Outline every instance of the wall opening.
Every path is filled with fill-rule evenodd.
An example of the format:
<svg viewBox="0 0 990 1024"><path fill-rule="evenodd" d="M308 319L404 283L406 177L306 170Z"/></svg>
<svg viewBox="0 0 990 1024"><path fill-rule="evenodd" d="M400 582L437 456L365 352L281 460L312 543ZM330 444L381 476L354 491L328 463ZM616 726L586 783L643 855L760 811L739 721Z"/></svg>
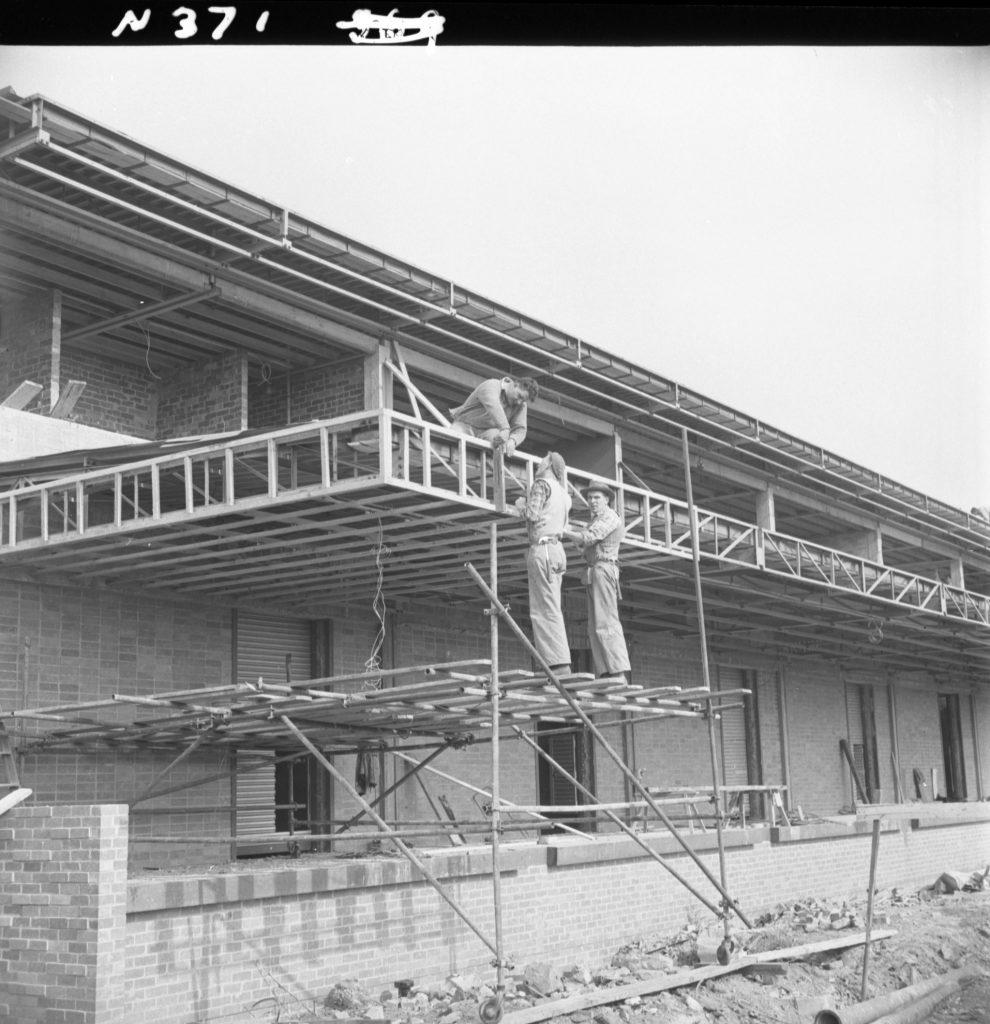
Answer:
<svg viewBox="0 0 990 1024"><path fill-rule="evenodd" d="M943 754L945 799L949 801L962 801L966 799L966 785L963 753L960 702L958 694L939 694L938 701Z"/></svg>

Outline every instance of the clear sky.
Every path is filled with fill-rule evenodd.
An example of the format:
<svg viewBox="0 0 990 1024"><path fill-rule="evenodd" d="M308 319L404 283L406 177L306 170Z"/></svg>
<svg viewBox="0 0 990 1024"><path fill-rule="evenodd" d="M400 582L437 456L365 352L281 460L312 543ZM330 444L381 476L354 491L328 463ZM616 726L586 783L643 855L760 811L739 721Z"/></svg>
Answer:
<svg viewBox="0 0 990 1024"><path fill-rule="evenodd" d="M25 95L40 93L193 166L598 346L931 496L966 509L990 504L990 204L987 197L990 50L964 47L444 47L442 36L436 47L268 46L203 47L0 47L0 82Z"/></svg>

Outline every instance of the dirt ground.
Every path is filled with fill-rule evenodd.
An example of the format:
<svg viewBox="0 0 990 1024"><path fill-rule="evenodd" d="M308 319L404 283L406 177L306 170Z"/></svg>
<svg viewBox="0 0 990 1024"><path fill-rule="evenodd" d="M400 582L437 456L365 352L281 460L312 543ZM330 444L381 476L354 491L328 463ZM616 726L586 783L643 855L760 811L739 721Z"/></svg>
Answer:
<svg viewBox="0 0 990 1024"><path fill-rule="evenodd" d="M811 1024L818 1009L847 1007L860 1001L864 956L863 942L828 952L779 961L778 973L760 978L738 971L663 992L629 997L623 989L640 982L683 973L698 967L698 950L705 947L707 935L689 922L678 934L645 936L620 950L605 964L576 964L561 971L544 964L515 965L508 982L503 1011L506 1024L511 1024L515 1012L543 1004L550 1024L751 1024ZM924 889L920 891L877 891L874 902L874 933L893 930L896 935L871 943L867 995L872 998L959 968L971 968L973 977L925 1018L926 1024L990 1024L990 890L946 894ZM442 983L420 988L412 978L409 992L370 992L343 978L328 990L321 1004L277 992L235 1020L292 1024L331 1020L351 1024L374 1020L397 1024L476 1024L481 1004L493 995L484 977L453 977ZM866 908L865 898L857 902L807 900L780 906L757 920L753 929L733 932L744 953L759 953L862 935ZM570 1012L554 1012L554 1003L589 994L596 1004ZM606 998L613 988L617 998Z"/></svg>
<svg viewBox="0 0 990 1024"><path fill-rule="evenodd" d="M906 898L898 894L877 894L877 914L887 921L876 926L876 930L895 930L895 936L871 944L867 996L872 998L961 967L973 968L974 979L925 1018L931 1024L990 1024L990 891ZM732 1024L751 1021L810 1024L820 1007L841 1008L860 1002L865 947L861 944L844 949L785 962L785 973L766 984L737 972L658 996L644 998L641 1006L617 1006L623 1024L700 1024L705 1021ZM785 917L746 934L748 950L756 952L842 937L843 930L806 932ZM596 1024L619 1024L607 1014ZM852 906L855 917L863 914L865 905ZM861 926L849 933L862 934Z"/></svg>

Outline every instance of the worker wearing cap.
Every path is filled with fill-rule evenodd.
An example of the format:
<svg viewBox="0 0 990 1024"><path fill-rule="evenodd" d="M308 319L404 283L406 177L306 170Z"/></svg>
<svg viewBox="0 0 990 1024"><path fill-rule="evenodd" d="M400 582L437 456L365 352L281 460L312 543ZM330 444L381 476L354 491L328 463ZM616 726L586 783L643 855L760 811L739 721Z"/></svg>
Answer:
<svg viewBox="0 0 990 1024"><path fill-rule="evenodd" d="M585 529L567 527L563 533L580 547L586 564L585 577L588 607L588 634L596 676L622 675L630 671L630 663L623 631L618 612L618 602L621 598L618 558L619 548L624 535L624 527L619 516L612 506L615 494L605 482L593 482L581 491L589 505L592 520Z"/></svg>
<svg viewBox="0 0 990 1024"><path fill-rule="evenodd" d="M555 672L570 673L570 652L561 607L562 578L566 570L567 560L561 538L567 523L571 502L565 486L566 468L562 455L551 450L539 464L526 497L517 499L514 507L526 522L529 544L526 555L530 618L536 650Z"/></svg>
<svg viewBox="0 0 990 1024"><path fill-rule="evenodd" d="M485 380L474 389L462 405L449 410L452 418L452 429L467 435L483 438L497 447L504 446L504 455L511 456L527 435L527 404L538 397L539 387L533 379L505 377Z"/></svg>

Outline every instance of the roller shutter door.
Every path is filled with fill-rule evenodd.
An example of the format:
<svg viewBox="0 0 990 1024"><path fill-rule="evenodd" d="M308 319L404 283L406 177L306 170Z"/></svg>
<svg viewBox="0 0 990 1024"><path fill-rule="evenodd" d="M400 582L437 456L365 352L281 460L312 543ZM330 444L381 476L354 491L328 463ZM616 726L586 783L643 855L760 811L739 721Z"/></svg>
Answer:
<svg viewBox="0 0 990 1024"><path fill-rule="evenodd" d="M272 683L284 683L286 678L286 659L289 655L289 677L294 681L311 678L311 628L308 620L274 618L253 613L237 612L236 678L239 682L263 680ZM269 835L275 832L275 765L268 765L253 771L239 774L237 780L237 835ZM252 752L245 750L239 755L246 759L253 753L271 755L271 750ZM266 805L269 809L240 810L240 806L255 807Z"/></svg>
<svg viewBox="0 0 990 1024"><path fill-rule="evenodd" d="M239 611L237 618L237 681L255 682L260 677L271 683L284 683L286 678L286 656L290 658L289 667L291 679L297 681L311 678L311 632L309 620L293 619L279 619Z"/></svg>

